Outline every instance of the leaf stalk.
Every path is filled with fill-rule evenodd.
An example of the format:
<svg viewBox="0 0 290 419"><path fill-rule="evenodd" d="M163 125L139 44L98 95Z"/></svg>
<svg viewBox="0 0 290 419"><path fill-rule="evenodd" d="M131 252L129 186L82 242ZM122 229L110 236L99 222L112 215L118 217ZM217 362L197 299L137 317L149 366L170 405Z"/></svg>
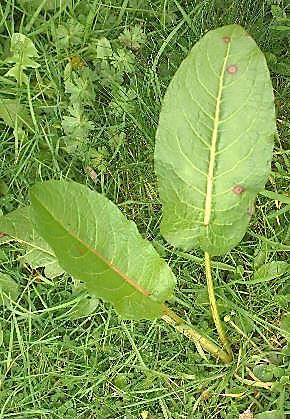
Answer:
<svg viewBox="0 0 290 419"><path fill-rule="evenodd" d="M226 334L219 314L218 307L216 300L211 272L211 262L210 255L205 251L205 269L206 273L207 285L209 299L210 307L214 323L216 327L218 334L225 349L231 361L232 358L232 352L230 343Z"/></svg>
<svg viewBox="0 0 290 419"><path fill-rule="evenodd" d="M192 341L197 342L201 345L203 349L210 353L215 357L219 359L226 364L230 363L231 359L232 359L231 355L226 352L204 335L193 327L186 324L181 317L178 316L174 311L164 304L163 305L164 314L162 317L163 320L174 327L179 332L187 337Z"/></svg>

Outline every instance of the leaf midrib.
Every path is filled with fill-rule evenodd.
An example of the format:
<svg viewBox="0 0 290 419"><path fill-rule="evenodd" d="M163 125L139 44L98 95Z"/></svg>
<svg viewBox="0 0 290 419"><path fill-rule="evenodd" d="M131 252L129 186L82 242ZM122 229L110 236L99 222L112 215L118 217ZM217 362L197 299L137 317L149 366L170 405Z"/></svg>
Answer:
<svg viewBox="0 0 290 419"><path fill-rule="evenodd" d="M214 123L211 142L210 151L210 159L208 168L207 181L207 188L205 200L204 214L204 218L203 222L205 226L209 225L210 221L212 206L212 193L214 174L214 170L216 154L216 150L218 131L219 119L221 99L223 87L224 76L227 63L229 55L230 47L230 42L227 48L226 55L224 61L219 83L219 87L216 104Z"/></svg>

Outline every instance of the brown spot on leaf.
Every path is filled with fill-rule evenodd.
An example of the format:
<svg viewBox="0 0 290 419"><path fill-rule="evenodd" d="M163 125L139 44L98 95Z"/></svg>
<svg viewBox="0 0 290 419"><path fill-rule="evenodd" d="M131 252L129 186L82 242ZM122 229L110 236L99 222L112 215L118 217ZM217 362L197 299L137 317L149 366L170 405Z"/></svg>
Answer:
<svg viewBox="0 0 290 419"><path fill-rule="evenodd" d="M6 236L6 233L2 232L0 232L0 238Z"/></svg>
<svg viewBox="0 0 290 419"><path fill-rule="evenodd" d="M232 188L232 192L237 195L241 195L245 190L245 188L241 185L236 185Z"/></svg>
<svg viewBox="0 0 290 419"><path fill-rule="evenodd" d="M235 65L229 65L227 68L227 72L231 74L235 74L237 71L237 66Z"/></svg>
<svg viewBox="0 0 290 419"><path fill-rule="evenodd" d="M224 36L223 38L223 42L226 44L228 44L231 40L232 39L228 36Z"/></svg>
<svg viewBox="0 0 290 419"><path fill-rule="evenodd" d="M83 247L78 247L78 249L77 249L79 254L82 256L84 255L87 249Z"/></svg>

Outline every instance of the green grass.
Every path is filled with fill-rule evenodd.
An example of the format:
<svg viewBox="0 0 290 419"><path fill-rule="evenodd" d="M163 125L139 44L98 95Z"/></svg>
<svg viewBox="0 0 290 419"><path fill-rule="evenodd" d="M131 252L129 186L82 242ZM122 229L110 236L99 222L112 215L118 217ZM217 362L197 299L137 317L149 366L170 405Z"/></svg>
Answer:
<svg viewBox="0 0 290 419"><path fill-rule="evenodd" d="M254 216L243 242L225 257L214 260L225 263L213 271L221 316L229 316L226 328L234 349L234 361L226 368L161 321L123 322L108 304L99 303L94 311L87 313L78 301L84 297L66 274L53 279L45 277L41 268L35 270L23 261L21 243L3 244L0 249L1 275L7 274L18 286L17 298L2 297L0 332L0 418L163 418L167 419L204 418L237 418L249 408L255 414L277 410L282 418L289 414L289 346L284 332L289 294L289 271L280 276L253 278L254 272L265 263L287 260L289 245L289 213L284 202L289 183L289 155L287 139L289 103L289 64L287 60L288 40L275 13L286 11L286 1L237 0L233 1L121 0L112 1L76 0L9 0L0 2L0 121L1 127L0 158L1 164L0 205L4 214L29 202L28 190L36 181L65 178L76 180L106 194L138 227L143 236L153 241L158 251L169 263L179 281L170 305L184 318L217 340L210 314L201 252L195 251L188 255L176 251L166 244L159 233L161 213L153 165L154 140L162 98L170 79L190 49L206 31L229 23L240 23L250 32L267 57L275 93L278 132L267 190L282 196L280 203L276 195L259 195ZM10 37L15 32L23 33L33 42L38 52L34 59L41 66L24 70L30 81L27 85L5 75L13 65L6 60L10 55ZM104 37L110 41L113 53L127 54L123 61L114 56L115 64L110 70L102 68L98 40ZM8 99L15 101L10 113L15 115L15 103L21 104L20 117L8 125L3 114L3 104ZM65 85L64 72L70 56L78 67L73 73L70 87ZM122 41L118 38L127 29L135 27L134 39ZM70 309L77 304L80 319ZM0 288L7 292L7 284L0 282ZM93 171L93 181L88 174L88 165ZM69 121L65 130L64 120ZM271 390L267 382L273 383Z"/></svg>

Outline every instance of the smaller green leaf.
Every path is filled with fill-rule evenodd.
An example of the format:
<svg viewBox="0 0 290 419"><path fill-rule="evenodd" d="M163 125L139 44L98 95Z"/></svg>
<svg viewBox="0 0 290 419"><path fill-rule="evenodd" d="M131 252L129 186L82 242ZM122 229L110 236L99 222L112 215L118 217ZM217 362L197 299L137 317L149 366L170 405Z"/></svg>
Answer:
<svg viewBox="0 0 290 419"><path fill-rule="evenodd" d="M24 72L25 69L30 68L38 68L40 65L33 58L38 56L37 51L33 43L29 38L24 35L20 33L13 33L11 40L11 47L10 49L13 55L7 59L7 63L15 63L15 65L5 74L6 78L8 76L14 77L18 83L22 84L23 82L27 84L29 80Z"/></svg>
<svg viewBox="0 0 290 419"><path fill-rule="evenodd" d="M271 262L263 265L258 269L254 272L253 279L254 283L259 283L266 282L272 280L281 276L287 272L289 273L290 271L290 266L287 262L283 261L273 261Z"/></svg>
<svg viewBox="0 0 290 419"><path fill-rule="evenodd" d="M29 38L24 35L20 33L15 33L12 35L11 42L11 51L15 54L22 54L27 57L38 57L38 54L36 49L33 43Z"/></svg>
<svg viewBox="0 0 290 419"><path fill-rule="evenodd" d="M79 280L84 282L90 295L101 298L112 303L121 316L128 319L154 319L162 316L164 312L162 303L171 297L175 282L175 278L169 267L159 256L152 245L141 237L135 224L126 219L119 209L103 195L90 190L83 185L74 182L54 181L50 181L34 185L31 190L31 199L35 224L39 232L52 248L57 256L60 264L70 275Z"/></svg>

